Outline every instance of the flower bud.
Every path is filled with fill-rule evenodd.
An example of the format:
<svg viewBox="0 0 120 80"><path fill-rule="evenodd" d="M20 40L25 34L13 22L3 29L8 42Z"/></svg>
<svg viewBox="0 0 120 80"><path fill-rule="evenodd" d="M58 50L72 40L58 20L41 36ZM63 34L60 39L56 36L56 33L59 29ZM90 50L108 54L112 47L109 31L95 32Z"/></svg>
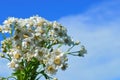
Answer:
<svg viewBox="0 0 120 80"><path fill-rule="evenodd" d="M80 44L80 41L77 41L73 44L78 45Z"/></svg>
<svg viewBox="0 0 120 80"><path fill-rule="evenodd" d="M88 52L87 51L84 46L81 46L81 48L79 52L78 56L80 56L84 57L84 54Z"/></svg>

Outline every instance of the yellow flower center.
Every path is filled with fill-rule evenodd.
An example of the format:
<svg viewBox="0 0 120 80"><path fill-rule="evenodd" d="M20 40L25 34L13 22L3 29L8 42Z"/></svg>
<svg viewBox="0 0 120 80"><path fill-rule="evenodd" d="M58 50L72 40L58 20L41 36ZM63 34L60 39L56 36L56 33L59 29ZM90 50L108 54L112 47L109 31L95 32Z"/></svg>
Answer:
<svg viewBox="0 0 120 80"><path fill-rule="evenodd" d="M15 63L13 62L11 62L10 65L11 68L15 68Z"/></svg>
<svg viewBox="0 0 120 80"><path fill-rule="evenodd" d="M26 38L30 37L26 34L23 34L24 39L25 38Z"/></svg>
<svg viewBox="0 0 120 80"><path fill-rule="evenodd" d="M41 21L37 23L37 27L38 25L39 27L43 25L44 21Z"/></svg>
<svg viewBox="0 0 120 80"><path fill-rule="evenodd" d="M38 54L40 55L38 56L43 56L43 52L41 51L40 50Z"/></svg>
<svg viewBox="0 0 120 80"><path fill-rule="evenodd" d="M42 26L43 24L44 23L40 22L36 25L38 26Z"/></svg>
<svg viewBox="0 0 120 80"><path fill-rule="evenodd" d="M56 65L60 65L61 64L61 60L60 57L56 57L54 60L54 62Z"/></svg>
<svg viewBox="0 0 120 80"><path fill-rule="evenodd" d="M42 34L44 33L44 30L40 29L42 30L38 31Z"/></svg>
<svg viewBox="0 0 120 80"><path fill-rule="evenodd" d="M54 73L55 72L55 68L52 66L48 66L47 70L51 73Z"/></svg>
<svg viewBox="0 0 120 80"><path fill-rule="evenodd" d="M16 48L19 49L22 47L19 45L17 45Z"/></svg>
<svg viewBox="0 0 120 80"><path fill-rule="evenodd" d="M19 59L21 55L19 53L15 53L17 54L14 54L14 58L17 59Z"/></svg>

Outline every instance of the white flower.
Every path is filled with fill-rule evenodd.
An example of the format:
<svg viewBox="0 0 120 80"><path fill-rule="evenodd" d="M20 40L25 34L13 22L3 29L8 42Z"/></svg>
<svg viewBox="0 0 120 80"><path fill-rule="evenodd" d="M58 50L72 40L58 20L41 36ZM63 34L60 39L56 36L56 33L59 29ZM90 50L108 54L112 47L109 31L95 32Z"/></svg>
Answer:
<svg viewBox="0 0 120 80"><path fill-rule="evenodd" d="M54 30L55 28L60 29L59 24L55 21L54 20L53 25Z"/></svg>
<svg viewBox="0 0 120 80"><path fill-rule="evenodd" d="M38 60L42 61L41 60L45 59L45 57L48 53L48 49L44 48L36 48L35 51L34 58L35 56Z"/></svg>
<svg viewBox="0 0 120 80"><path fill-rule="evenodd" d="M56 74L57 70L57 68L53 65L47 65L45 71L46 73L52 75Z"/></svg>
<svg viewBox="0 0 120 80"><path fill-rule="evenodd" d="M8 66L11 68L15 68L15 62L14 61L10 61L12 62L8 63Z"/></svg>
<svg viewBox="0 0 120 80"><path fill-rule="evenodd" d="M62 60L61 60L60 56L56 56L58 57L55 57L54 62L55 65L61 65Z"/></svg>
<svg viewBox="0 0 120 80"><path fill-rule="evenodd" d="M9 64L8 62L8 66L13 69L15 69L19 67L19 63L18 65L13 59Z"/></svg>
<svg viewBox="0 0 120 80"><path fill-rule="evenodd" d="M25 59L27 59L27 61L30 61L34 56L33 52L28 52L24 54L23 57Z"/></svg>
<svg viewBox="0 0 120 80"><path fill-rule="evenodd" d="M2 33L11 33L11 28L8 26L3 26L2 31Z"/></svg>
<svg viewBox="0 0 120 80"><path fill-rule="evenodd" d="M48 34L51 36L56 36L56 35L54 30L50 30Z"/></svg>
<svg viewBox="0 0 120 80"><path fill-rule="evenodd" d="M34 43L31 39L33 38L29 37L24 39L23 39L22 43L22 47L25 48L31 47L30 46L30 45L34 46L33 43Z"/></svg>
<svg viewBox="0 0 120 80"><path fill-rule="evenodd" d="M9 17L7 21L6 19L3 23L5 25L9 25L17 21L18 19L13 17Z"/></svg>
<svg viewBox="0 0 120 80"><path fill-rule="evenodd" d="M18 28L19 27L24 28L25 25L26 27L27 21L28 20L20 18L17 22L18 27L17 25L16 27Z"/></svg>
<svg viewBox="0 0 120 80"><path fill-rule="evenodd" d="M22 47L27 48L27 43L28 45L27 41L24 40L22 43Z"/></svg>
<svg viewBox="0 0 120 80"><path fill-rule="evenodd" d="M63 52L58 48L56 49L54 49L52 53L53 53L53 55L57 56L55 55L59 55Z"/></svg>
<svg viewBox="0 0 120 80"><path fill-rule="evenodd" d="M41 35L45 32L44 31L42 27L37 27L35 30L35 32L40 33Z"/></svg>

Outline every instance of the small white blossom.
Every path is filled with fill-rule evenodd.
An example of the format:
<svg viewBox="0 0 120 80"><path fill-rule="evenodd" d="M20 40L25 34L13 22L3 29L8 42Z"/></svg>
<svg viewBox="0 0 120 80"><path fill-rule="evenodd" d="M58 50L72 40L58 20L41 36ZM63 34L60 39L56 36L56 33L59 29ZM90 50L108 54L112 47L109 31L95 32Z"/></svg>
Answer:
<svg viewBox="0 0 120 80"><path fill-rule="evenodd" d="M8 66L13 69L19 68L17 67L20 65L13 60L9 63L8 62Z"/></svg>
<svg viewBox="0 0 120 80"><path fill-rule="evenodd" d="M11 28L8 26L3 26L2 31L2 33L11 33Z"/></svg>

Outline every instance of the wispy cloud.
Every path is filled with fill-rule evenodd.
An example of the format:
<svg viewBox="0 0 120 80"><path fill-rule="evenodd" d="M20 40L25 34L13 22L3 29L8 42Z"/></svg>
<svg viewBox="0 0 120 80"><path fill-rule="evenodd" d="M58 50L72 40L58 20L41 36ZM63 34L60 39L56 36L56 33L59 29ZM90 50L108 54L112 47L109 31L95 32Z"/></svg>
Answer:
<svg viewBox="0 0 120 80"><path fill-rule="evenodd" d="M114 0L116 1L103 2L102 4L93 6L90 10L85 12L87 13L77 15L67 16L60 19L59 22L67 26L69 34L76 38L74 39L80 39L83 45L84 43L88 51L88 54L83 58L79 60L78 58L70 61L71 65L70 69L64 73L63 72L63 76L61 76L61 72L60 73L58 76L60 75L60 80L74 80L72 79L79 80L117 80L118 77L120 80L120 74L119 70L120 64L119 65L120 60L119 56L120 56L120 35L119 29L120 31L120 11L119 9L120 5L120 1Z"/></svg>

